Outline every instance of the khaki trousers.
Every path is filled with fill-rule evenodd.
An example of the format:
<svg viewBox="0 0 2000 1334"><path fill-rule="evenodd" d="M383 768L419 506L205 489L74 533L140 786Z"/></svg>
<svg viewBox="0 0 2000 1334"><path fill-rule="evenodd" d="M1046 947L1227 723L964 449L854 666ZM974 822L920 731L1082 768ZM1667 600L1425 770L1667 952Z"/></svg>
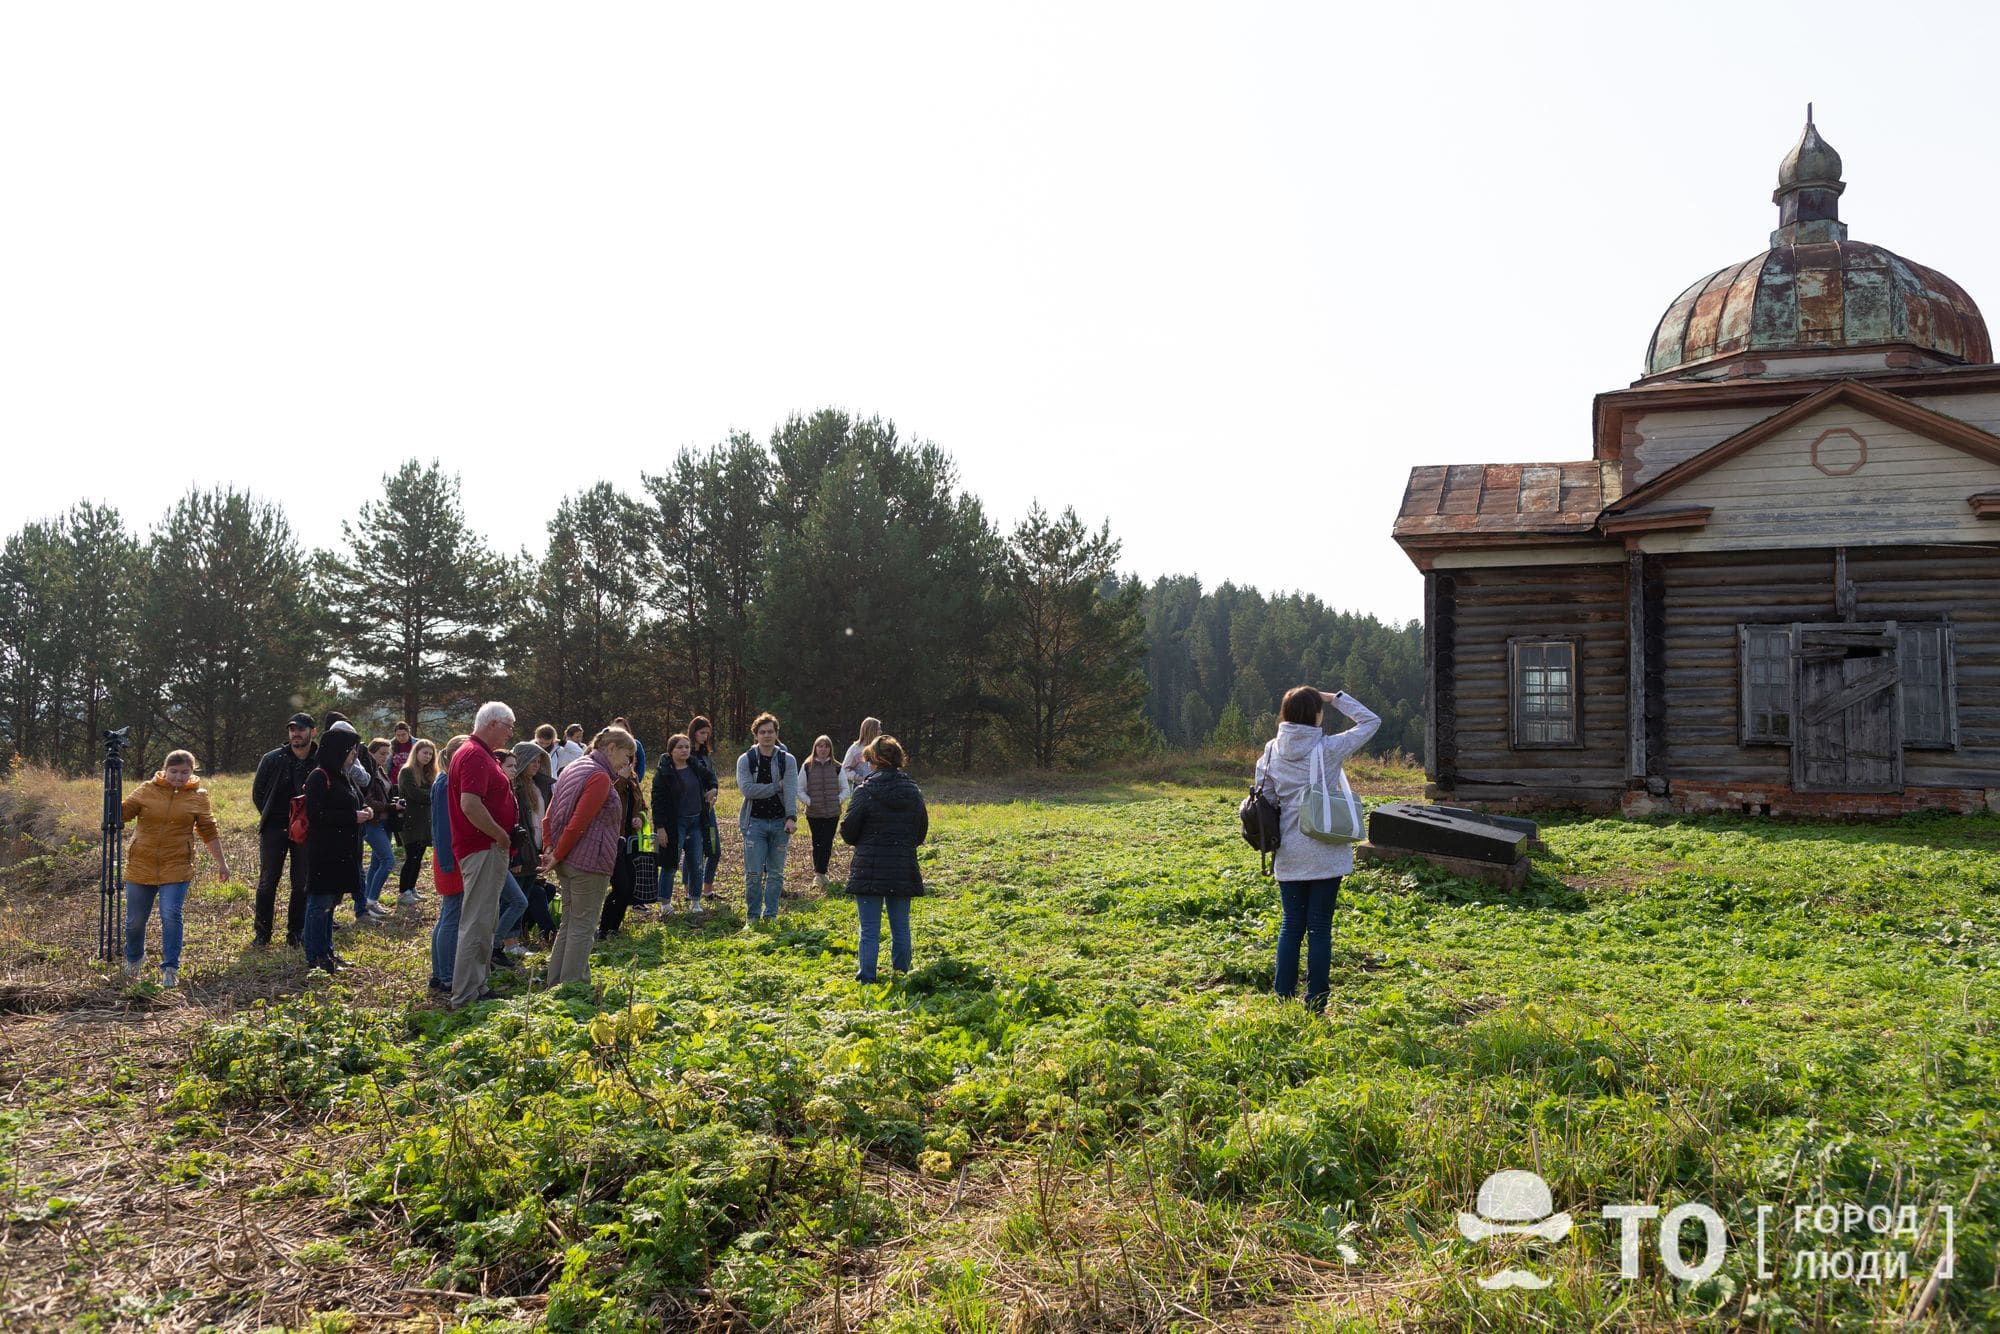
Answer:
<svg viewBox="0 0 2000 1334"><path fill-rule="evenodd" d="M467 855L458 862L464 887L457 938L450 1004L455 1010L469 1003L483 991L490 971L502 891L506 877L507 853L496 848Z"/></svg>
<svg viewBox="0 0 2000 1334"><path fill-rule="evenodd" d="M590 975L590 956L595 943L597 926L610 882L609 874L584 871L565 862L556 864L554 870L562 890L563 914L548 964L547 983L551 987L572 981L588 982Z"/></svg>

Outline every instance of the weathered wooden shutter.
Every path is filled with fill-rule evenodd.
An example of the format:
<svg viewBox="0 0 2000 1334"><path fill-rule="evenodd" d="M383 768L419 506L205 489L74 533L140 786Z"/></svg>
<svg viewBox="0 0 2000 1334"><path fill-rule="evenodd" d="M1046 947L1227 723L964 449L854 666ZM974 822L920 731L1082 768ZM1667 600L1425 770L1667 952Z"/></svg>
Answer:
<svg viewBox="0 0 2000 1334"><path fill-rule="evenodd" d="M1951 626L1943 623L1898 625L1904 745L1919 748L1954 749L1957 743L1955 680Z"/></svg>

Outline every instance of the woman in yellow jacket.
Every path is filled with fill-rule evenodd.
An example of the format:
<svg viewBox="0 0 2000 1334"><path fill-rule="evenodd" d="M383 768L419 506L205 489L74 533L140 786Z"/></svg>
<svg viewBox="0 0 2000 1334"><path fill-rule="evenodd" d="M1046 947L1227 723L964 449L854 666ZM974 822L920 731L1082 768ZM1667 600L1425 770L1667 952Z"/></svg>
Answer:
<svg viewBox="0 0 2000 1334"><path fill-rule="evenodd" d="M126 908L124 973L129 979L138 975L144 955L147 923L157 899L162 927L162 986L175 987L183 937L183 906L192 876L195 838L199 837L215 860L219 877L226 880L231 876L212 813L209 793L194 779L195 757L187 750L169 753L159 774L124 798L121 815L126 822L138 821L139 828L127 850L124 865Z"/></svg>

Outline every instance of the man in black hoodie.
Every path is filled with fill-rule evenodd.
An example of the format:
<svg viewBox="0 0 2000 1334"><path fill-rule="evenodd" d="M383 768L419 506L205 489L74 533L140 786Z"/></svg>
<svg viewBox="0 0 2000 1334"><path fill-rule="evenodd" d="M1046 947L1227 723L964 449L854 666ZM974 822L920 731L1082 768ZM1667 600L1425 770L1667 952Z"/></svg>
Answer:
<svg viewBox="0 0 2000 1334"><path fill-rule="evenodd" d="M289 835L290 800L301 793L305 779L318 762L314 720L305 713L295 713L287 723L288 743L267 753L257 765L251 792L252 805L260 812L259 831L260 870L254 903L255 944L261 948L270 945L274 924L276 887L288 853L291 859L286 944L299 949L306 905L307 868L303 849L292 844Z"/></svg>

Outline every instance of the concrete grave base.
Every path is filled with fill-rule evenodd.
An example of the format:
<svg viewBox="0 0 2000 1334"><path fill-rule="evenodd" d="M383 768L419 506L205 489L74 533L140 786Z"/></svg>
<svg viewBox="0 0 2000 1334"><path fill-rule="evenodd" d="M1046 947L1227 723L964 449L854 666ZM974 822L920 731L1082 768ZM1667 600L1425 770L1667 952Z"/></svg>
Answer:
<svg viewBox="0 0 2000 1334"><path fill-rule="evenodd" d="M1506 890L1517 890L1525 886L1530 870L1530 861L1525 856L1510 864L1500 864L1402 849L1379 847L1370 842L1355 844L1354 852L1358 862L1389 865L1405 862L1422 861L1461 877L1478 880Z"/></svg>

